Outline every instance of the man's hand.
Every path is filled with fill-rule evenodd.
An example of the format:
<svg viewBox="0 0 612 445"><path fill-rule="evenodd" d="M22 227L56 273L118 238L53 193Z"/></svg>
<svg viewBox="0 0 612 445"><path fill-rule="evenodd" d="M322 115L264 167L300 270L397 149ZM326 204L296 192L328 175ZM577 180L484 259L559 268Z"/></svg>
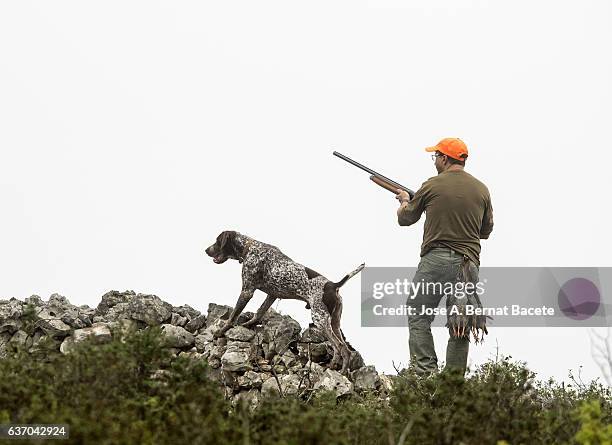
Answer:
<svg viewBox="0 0 612 445"><path fill-rule="evenodd" d="M397 193L396 198L400 203L401 204L408 203L410 200L410 195L405 191L401 189L397 189Z"/></svg>

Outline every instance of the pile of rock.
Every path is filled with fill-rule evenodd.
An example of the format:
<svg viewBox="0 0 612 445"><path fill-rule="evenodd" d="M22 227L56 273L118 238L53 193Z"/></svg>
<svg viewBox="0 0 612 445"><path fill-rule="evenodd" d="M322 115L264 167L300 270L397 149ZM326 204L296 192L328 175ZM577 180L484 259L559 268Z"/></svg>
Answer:
<svg viewBox="0 0 612 445"><path fill-rule="evenodd" d="M273 394L310 396L321 390L334 391L340 398L356 392L373 392L384 394L392 387L391 379L383 374L379 375L373 366L365 366L358 351L352 350L349 376L345 376L328 367L333 350L320 331L312 327L303 330L296 320L270 309L258 326L248 329L239 325L254 315L248 312L241 314L237 324L218 339L213 335L226 321L233 308L210 303L206 316L187 305L174 306L153 295L137 294L132 291L121 292L111 291L104 295L96 309L85 306L74 306L63 296L54 293L46 302L36 295L22 301L16 299L0 300L0 358L4 358L10 349L21 347L32 353L40 353L43 339L65 355L77 343L90 336L101 342L111 339L113 327L131 327L139 329L161 325L165 345L173 356L186 355L197 360L207 360L211 377L224 385L227 396L236 401L243 399L255 406L262 395ZM155 377L164 375L162 370Z"/></svg>

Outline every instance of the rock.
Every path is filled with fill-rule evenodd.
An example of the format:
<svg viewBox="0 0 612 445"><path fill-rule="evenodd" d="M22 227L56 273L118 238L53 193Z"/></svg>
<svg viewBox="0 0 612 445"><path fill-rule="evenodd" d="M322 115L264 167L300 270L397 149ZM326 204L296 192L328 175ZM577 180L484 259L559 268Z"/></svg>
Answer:
<svg viewBox="0 0 612 445"><path fill-rule="evenodd" d="M81 316L86 317L91 323L89 324L93 323L93 319L95 312L95 308L92 308L86 305L82 305L77 307Z"/></svg>
<svg viewBox="0 0 612 445"><path fill-rule="evenodd" d="M245 391L241 392L235 395L232 400L232 404L234 407L243 404L247 406L251 411L257 408L260 402L260 398L261 396L259 390L251 389L253 390Z"/></svg>
<svg viewBox="0 0 612 445"><path fill-rule="evenodd" d="M287 369L285 366L278 364L276 366L275 364L272 368L277 374L281 374L286 373Z"/></svg>
<svg viewBox="0 0 612 445"><path fill-rule="evenodd" d="M28 348L32 346L32 338L28 336L27 332L19 330L13 334L9 341L9 345L15 350L23 348Z"/></svg>
<svg viewBox="0 0 612 445"><path fill-rule="evenodd" d="M102 323L96 323L90 327L79 329L77 329L73 332L72 337L75 343L80 342L91 336L93 336L97 342L103 343L111 340L112 336L111 331L108 324Z"/></svg>
<svg viewBox="0 0 612 445"><path fill-rule="evenodd" d="M71 327L62 321L59 313L54 308L41 307L36 310L35 319L36 317L36 326L43 330L48 336L62 338L68 336L71 331Z"/></svg>
<svg viewBox="0 0 612 445"><path fill-rule="evenodd" d="M249 342L255 336L255 332L249 329L242 326L235 326L227 331L225 335L228 339L232 340L239 341Z"/></svg>
<svg viewBox="0 0 612 445"><path fill-rule="evenodd" d="M307 360L311 360L317 363L325 363L330 361L333 355L333 349L331 345L327 340L325 336L318 328L311 326L302 332L297 347L300 356Z"/></svg>
<svg viewBox="0 0 612 445"><path fill-rule="evenodd" d="M185 304L185 305L180 306L176 307L172 306L172 311L187 319L187 321L189 321L201 315L201 313L195 309L190 306Z"/></svg>
<svg viewBox="0 0 612 445"><path fill-rule="evenodd" d="M211 326L211 327L200 331L200 332L197 336L197 337L201 337L203 341L210 341L210 342L214 341L214 331L215 326Z"/></svg>
<svg viewBox="0 0 612 445"><path fill-rule="evenodd" d="M322 343L327 341L327 339L321 330L313 326L311 326L303 331L300 337L300 342L309 343Z"/></svg>
<svg viewBox="0 0 612 445"><path fill-rule="evenodd" d="M337 397L348 395L353 391L353 385L348 378L336 371L331 369L326 369L321 377L314 385L315 391L331 391L335 392Z"/></svg>
<svg viewBox="0 0 612 445"><path fill-rule="evenodd" d="M81 314L77 311L73 310L69 310L64 313L61 318L62 321L71 327L76 329L88 327L92 325L92 321L86 314Z"/></svg>
<svg viewBox="0 0 612 445"><path fill-rule="evenodd" d="M374 366L370 365L371 366L364 366L353 372L352 375L355 390L360 391L369 391L378 389L381 383L380 378Z"/></svg>
<svg viewBox="0 0 612 445"><path fill-rule="evenodd" d="M381 374L379 377L381 383L380 386L380 390L385 391L383 392L390 393L392 390L394 385L393 378L390 376L385 374Z"/></svg>
<svg viewBox="0 0 612 445"><path fill-rule="evenodd" d="M136 295L134 291L117 292L119 291L112 290L103 295L100 302L97 307L94 315L99 316L105 316L109 311L112 308L119 304L123 304L126 309L128 304Z"/></svg>
<svg viewBox="0 0 612 445"><path fill-rule="evenodd" d="M195 341L195 346L198 352L204 352L207 348L207 346L212 345L212 334L208 335L202 334L198 334L200 335L195 336L194 343Z"/></svg>
<svg viewBox="0 0 612 445"><path fill-rule="evenodd" d="M231 389L231 391L227 393L229 398L234 391L238 392L239 388L237 380L238 378L238 374L221 367L221 382L226 388L224 389Z"/></svg>
<svg viewBox="0 0 612 445"><path fill-rule="evenodd" d="M208 312L206 320L206 326L208 327L212 325L216 321L220 319L224 320L228 319L230 314L233 309L232 307L224 305L218 305L214 303L210 303L208 307Z"/></svg>
<svg viewBox="0 0 612 445"><path fill-rule="evenodd" d="M190 321L183 327L190 332L194 333L196 332L206 325L206 316L204 315L199 315L189 320Z"/></svg>
<svg viewBox="0 0 612 445"><path fill-rule="evenodd" d="M291 351L287 351L282 355L277 355L274 360L282 364L286 367L288 368L294 365L298 362L296 355L292 352Z"/></svg>
<svg viewBox="0 0 612 445"><path fill-rule="evenodd" d="M211 356L212 350L214 348L214 344L211 342L205 342L202 349L198 351L202 353L204 358L207 359Z"/></svg>
<svg viewBox="0 0 612 445"><path fill-rule="evenodd" d="M129 319L120 319L106 323L102 324L107 324L112 333L113 331L117 331L117 333L124 335L137 330L140 328L139 323L142 323L135 320ZM97 322L93 325L100 324L102 322Z"/></svg>
<svg viewBox="0 0 612 445"><path fill-rule="evenodd" d="M40 306L44 305L44 303L41 297L37 295L33 295L24 299L24 304L30 304L36 306Z"/></svg>
<svg viewBox="0 0 612 445"><path fill-rule="evenodd" d="M272 314L266 318L265 324L263 326L264 341L268 342L268 347L266 353L266 358L269 359L276 354L283 354L289 347L292 343L298 341L298 335L301 330L299 323L290 317L278 314Z"/></svg>
<svg viewBox="0 0 612 445"><path fill-rule="evenodd" d="M237 326L245 323L249 321L253 318L255 314L253 312L247 311L246 312L242 312L238 317L236 322Z"/></svg>
<svg viewBox="0 0 612 445"><path fill-rule="evenodd" d="M279 382L276 381L276 377L270 377L262 383L261 394L266 396L273 395L279 395L279 383L282 390L283 395L297 395L299 390L304 389L299 387L302 380L298 375L292 374L287 374L285 375L278 376Z"/></svg>
<svg viewBox="0 0 612 445"><path fill-rule="evenodd" d="M73 328L84 328L92 325L91 316L93 309L86 307L86 308L91 310L85 310L72 305L67 298L56 293L53 293L50 297L47 303L47 308L58 316L64 323Z"/></svg>
<svg viewBox="0 0 612 445"><path fill-rule="evenodd" d="M23 306L21 302L14 298L9 299L11 300L0 300L0 333L5 332L12 334L19 330L21 328L22 324L19 319L23 314Z"/></svg>
<svg viewBox="0 0 612 445"><path fill-rule="evenodd" d="M251 329L256 333L251 341L251 342L259 346L263 345L265 342L263 330L263 326L257 326Z"/></svg>
<svg viewBox="0 0 612 445"><path fill-rule="evenodd" d="M32 337L33 344L32 346L36 345L45 334L42 330L38 329L36 329L33 334Z"/></svg>
<svg viewBox="0 0 612 445"><path fill-rule="evenodd" d="M200 360L204 358L202 354L196 351L189 350L191 351L182 351L177 355L180 357L186 357L195 360Z"/></svg>
<svg viewBox="0 0 612 445"><path fill-rule="evenodd" d="M174 311L171 315L171 317L170 324L181 327L185 326L188 321L189 320L185 317L175 312Z"/></svg>
<svg viewBox="0 0 612 445"><path fill-rule="evenodd" d="M216 346L224 347L227 346L228 342L228 339L225 337L220 337L222 338L217 338L213 340Z"/></svg>
<svg viewBox="0 0 612 445"><path fill-rule="evenodd" d="M108 324L102 323L96 323L89 327L75 330L71 336L64 339L60 346L60 351L64 354L68 354L76 343L81 342L90 337L97 343L104 343L110 341L112 337Z"/></svg>
<svg viewBox="0 0 612 445"><path fill-rule="evenodd" d="M221 363L224 370L239 372L250 370L252 369L251 359L254 359L254 345L248 342L230 341L227 346L226 350L221 357Z"/></svg>
<svg viewBox="0 0 612 445"><path fill-rule="evenodd" d="M93 317L93 322L108 321L115 321L121 319L130 319L130 308L129 303L119 303L109 309L107 313L103 316L99 316L97 315Z"/></svg>
<svg viewBox="0 0 612 445"><path fill-rule="evenodd" d="M131 318L145 322L148 326L155 326L163 323L170 319L172 307L169 303L163 301L158 297L154 295L137 294L128 304L128 308Z"/></svg>
<svg viewBox="0 0 612 445"><path fill-rule="evenodd" d="M41 358L47 358L51 353L59 351L63 340L60 338L53 337L46 334L40 334L36 335L36 332L33 338L31 349L30 347L29 351L30 353Z"/></svg>
<svg viewBox="0 0 612 445"><path fill-rule="evenodd" d="M225 321L221 320L215 320L214 322L203 329L201 329L198 331L200 334L213 336L212 337L214 338L214 334L225 325Z"/></svg>
<svg viewBox="0 0 612 445"><path fill-rule="evenodd" d="M298 349L300 357L302 357L307 360L311 360L317 363L325 363L330 361L333 355L333 350L330 344L326 342L321 343L298 343Z"/></svg>
<svg viewBox="0 0 612 445"><path fill-rule="evenodd" d="M210 358L218 358L220 359L223 355L225 353L226 349L224 346L220 346L216 345L213 344L213 346L210 353Z"/></svg>
<svg viewBox="0 0 612 445"><path fill-rule="evenodd" d="M189 332L185 329L179 326L175 326L171 324L164 324L161 326L164 337L164 346L172 348L184 348L193 345L195 342L195 338L193 334Z"/></svg>
<svg viewBox="0 0 612 445"><path fill-rule="evenodd" d="M2 332L1 334L0 332L0 359L6 358L7 355L10 349L9 344L9 342L12 336L10 333L6 332Z"/></svg>
<svg viewBox="0 0 612 445"><path fill-rule="evenodd" d="M349 369L350 371L357 370L365 366L365 363L361 355L358 351L354 350L350 350L350 358Z"/></svg>
<svg viewBox="0 0 612 445"><path fill-rule="evenodd" d="M72 337L66 337L62 342L60 345L60 352L63 354L68 354L72 350L74 343L74 341ZM38 344L37 342L36 345Z"/></svg>
<svg viewBox="0 0 612 445"><path fill-rule="evenodd" d="M47 305L52 306L58 308L63 308L72 306L72 305L66 297L56 293L53 293L49 298L47 304Z"/></svg>
<svg viewBox="0 0 612 445"><path fill-rule="evenodd" d="M306 372L316 375L320 376L324 373L326 368L315 362L307 362L303 367L302 369Z"/></svg>
<svg viewBox="0 0 612 445"><path fill-rule="evenodd" d="M161 368L167 368L177 356L207 361L206 374L223 385L227 396L234 403L259 404L260 398L259 387L263 395L280 393L273 373L277 376L284 394L293 395L309 390L332 391L338 396L345 396L355 390L359 392L377 390L376 394L389 392L393 382L390 377L378 374L373 366L365 367L359 353L352 350L350 367L353 383L337 372L327 368L333 350L321 331L312 326L302 332L299 323L292 318L270 309L259 324L251 329L238 325L254 316L249 311L241 314L236 324L221 337L215 339L214 334L225 325L232 310L230 306L210 304L206 316L187 305L173 306L154 295L137 294L132 291L122 292L112 291L105 294L97 308L72 305L67 298L58 294L52 294L47 302L34 295L26 299L27 304L16 299L0 300L0 359L16 348L23 347L37 358L43 359L58 352L69 353L76 344L88 337L100 342L109 341L113 335L160 325L164 343L171 357L163 361ZM163 383L163 373L152 375L152 380ZM125 336L119 335L120 340L125 341Z"/></svg>
<svg viewBox="0 0 612 445"><path fill-rule="evenodd" d="M154 295L138 294L132 291L121 292L115 291L111 291L102 296L102 300L95 310L94 314L91 318L94 322L115 321L119 319L132 319L140 321L149 326L159 325L170 320L172 313L173 306L163 301L158 297Z"/></svg>
<svg viewBox="0 0 612 445"><path fill-rule="evenodd" d="M256 364L257 362L256 368L261 371L268 372L272 370L272 366L269 363L269 361L263 358L260 358L256 359Z"/></svg>
<svg viewBox="0 0 612 445"><path fill-rule="evenodd" d="M259 388L261 387L263 382L261 375L253 371L248 371L243 375L238 377L237 382L239 387L244 389Z"/></svg>

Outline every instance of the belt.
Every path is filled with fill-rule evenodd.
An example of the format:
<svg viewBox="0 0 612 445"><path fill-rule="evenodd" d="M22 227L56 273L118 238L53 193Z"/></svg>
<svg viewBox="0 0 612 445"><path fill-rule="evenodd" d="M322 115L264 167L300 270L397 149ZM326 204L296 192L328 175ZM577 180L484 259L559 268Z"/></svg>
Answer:
<svg viewBox="0 0 612 445"><path fill-rule="evenodd" d="M451 254L453 254L459 256L464 256L463 254L449 247L443 246L437 246L429 249L429 251L436 250L434 251L444 252L448 252Z"/></svg>

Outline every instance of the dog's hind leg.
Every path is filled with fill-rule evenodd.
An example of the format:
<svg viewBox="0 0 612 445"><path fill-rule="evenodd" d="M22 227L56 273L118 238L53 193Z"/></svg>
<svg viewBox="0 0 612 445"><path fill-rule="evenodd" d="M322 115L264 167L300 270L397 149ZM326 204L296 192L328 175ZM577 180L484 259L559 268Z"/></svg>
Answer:
<svg viewBox="0 0 612 445"><path fill-rule="evenodd" d="M336 337L340 354L342 358L341 374L346 374L350 367L350 356L351 358L350 350L346 342L343 334L340 328L340 322L342 310L342 300L338 294L338 300L330 319L331 328L335 337Z"/></svg>
<svg viewBox="0 0 612 445"><path fill-rule="evenodd" d="M331 344L333 349L333 356L329 366L331 369L335 369L339 368L340 361L342 360L342 350L341 345L338 339L333 330L332 324L331 317L327 317L323 324L317 326L324 334Z"/></svg>
<svg viewBox="0 0 612 445"><path fill-rule="evenodd" d="M272 295L268 295L256 313L251 319L241 325L247 327L255 326L262 319L264 315L267 311L277 299L278 298Z"/></svg>

